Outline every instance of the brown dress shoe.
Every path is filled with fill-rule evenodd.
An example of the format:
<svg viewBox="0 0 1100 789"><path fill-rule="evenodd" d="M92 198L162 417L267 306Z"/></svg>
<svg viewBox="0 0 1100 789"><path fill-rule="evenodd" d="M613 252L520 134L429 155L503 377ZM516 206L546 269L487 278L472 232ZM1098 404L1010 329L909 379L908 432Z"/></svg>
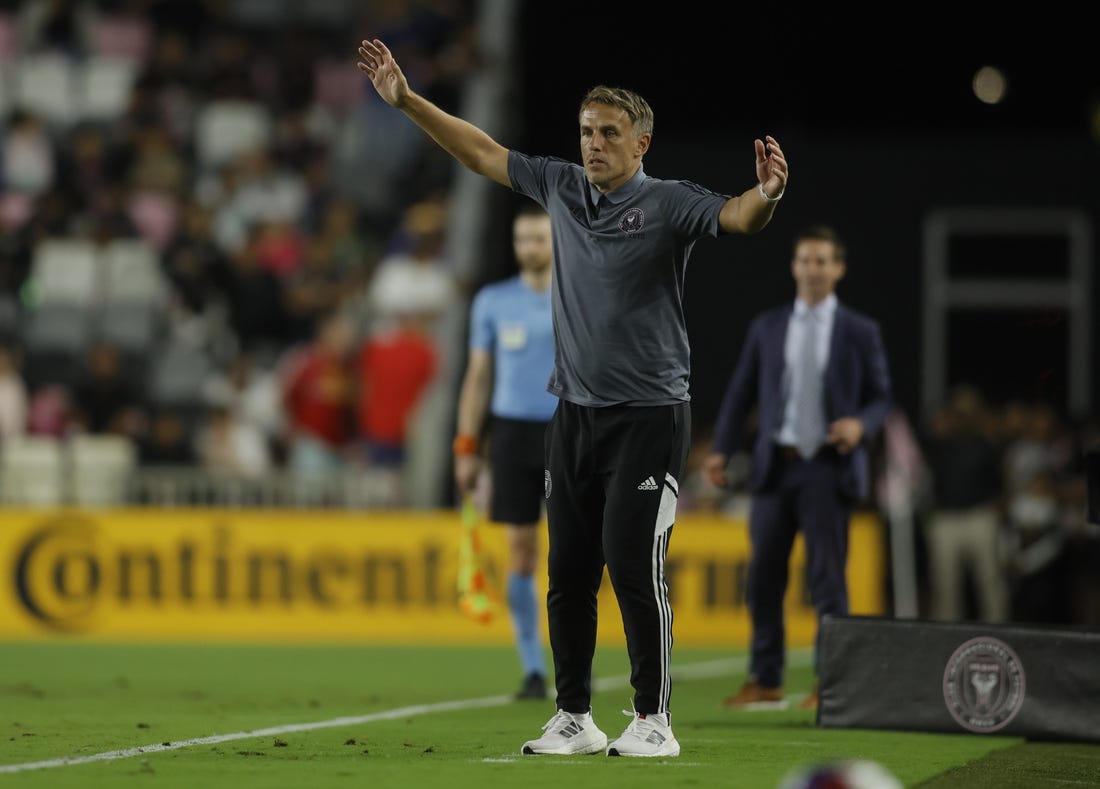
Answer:
<svg viewBox="0 0 1100 789"><path fill-rule="evenodd" d="M799 703L798 708L804 710L816 710L819 703L819 686L816 681L810 693Z"/></svg>
<svg viewBox="0 0 1100 789"><path fill-rule="evenodd" d="M786 706L782 688L768 688L760 685L755 678L750 676L738 692L724 699L722 703L724 707L748 709L773 709Z"/></svg>

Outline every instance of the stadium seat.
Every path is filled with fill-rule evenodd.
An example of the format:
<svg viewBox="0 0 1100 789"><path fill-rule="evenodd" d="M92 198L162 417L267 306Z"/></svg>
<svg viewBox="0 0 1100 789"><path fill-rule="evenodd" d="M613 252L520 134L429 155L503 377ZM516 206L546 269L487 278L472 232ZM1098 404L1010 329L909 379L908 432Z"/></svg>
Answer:
<svg viewBox="0 0 1100 789"><path fill-rule="evenodd" d="M292 6L297 4L287 0L230 0L226 10L228 17L241 26L252 29L274 29L286 24L290 19L290 13Z"/></svg>
<svg viewBox="0 0 1100 789"><path fill-rule="evenodd" d="M13 294L0 292L0 342L9 343L21 343L23 310L18 297Z"/></svg>
<svg viewBox="0 0 1100 789"><path fill-rule="evenodd" d="M32 307L26 312L25 331L25 340L28 351L60 351L78 354L88 347L96 313L92 307L75 303L53 302L43 302Z"/></svg>
<svg viewBox="0 0 1100 789"><path fill-rule="evenodd" d="M194 141L200 167L206 170L216 169L245 151L268 147L273 135L273 122L269 111L259 102L227 99L211 101L202 107L196 120Z"/></svg>
<svg viewBox="0 0 1100 789"><path fill-rule="evenodd" d="M169 291L167 282L162 272L156 251L150 243L142 239L117 239L108 243L102 250L103 282L103 304L107 306L128 302L141 302L162 305Z"/></svg>
<svg viewBox="0 0 1100 789"><path fill-rule="evenodd" d="M42 117L48 121L62 126L70 124L78 115L74 99L74 70L70 57L54 52L27 55L19 59L16 66L14 101L18 106Z"/></svg>
<svg viewBox="0 0 1100 789"><path fill-rule="evenodd" d="M123 116L130 102L132 90L140 65L139 61L113 56L94 56L87 59L78 69L75 94L78 100L78 113L81 119L97 121L107 121Z"/></svg>
<svg viewBox="0 0 1100 789"><path fill-rule="evenodd" d="M16 69L12 62L0 60L0 120L6 120L14 108L15 100Z"/></svg>
<svg viewBox="0 0 1100 789"><path fill-rule="evenodd" d="M127 502L130 479L137 467L137 451L132 441L124 436L100 434L76 434L67 439L65 449L70 485L71 503L80 506L118 506Z"/></svg>
<svg viewBox="0 0 1100 789"><path fill-rule="evenodd" d="M16 21L10 13L4 13L0 12L0 62L10 61L16 58L18 54L18 29Z"/></svg>
<svg viewBox="0 0 1100 789"><path fill-rule="evenodd" d="M95 323L95 308L81 304L55 301L36 304L26 312L24 322L24 374L29 387L33 389L52 383L70 386L79 379L84 359L94 335Z"/></svg>
<svg viewBox="0 0 1100 789"><path fill-rule="evenodd" d="M39 242L33 252L30 275L36 302L63 302L91 306L100 301L102 284L101 268L94 242L84 240L53 238Z"/></svg>
<svg viewBox="0 0 1100 789"><path fill-rule="evenodd" d="M22 227L33 215L34 207L34 198L26 192L18 192L12 191L0 195L0 230L6 233L15 231Z"/></svg>
<svg viewBox="0 0 1100 789"><path fill-rule="evenodd" d="M177 409L186 416L192 416L205 408L204 385L214 370L213 362L204 351L177 342L166 347L152 360L148 380L148 396L152 407L169 407Z"/></svg>
<svg viewBox="0 0 1100 789"><path fill-rule="evenodd" d="M353 63L332 59L322 59L317 62L314 68L314 88L313 99L316 104L339 115L346 115L365 101L364 87L365 83L359 70Z"/></svg>
<svg viewBox="0 0 1100 789"><path fill-rule="evenodd" d="M24 436L5 439L0 445L0 501L7 505L49 507L64 503L64 471L62 445L61 439L50 436Z"/></svg>
<svg viewBox="0 0 1100 789"><path fill-rule="evenodd" d="M154 30L148 20L138 16L118 14L100 15L93 23L91 33L91 48L93 55L116 58L123 58L136 64L145 62L151 53L154 36Z"/></svg>
<svg viewBox="0 0 1100 789"><path fill-rule="evenodd" d="M97 338L117 348L124 355L129 366L136 370L142 370L151 354L155 352L163 338L167 324L165 313L160 305L151 301L136 300L105 304L96 328Z"/></svg>
<svg viewBox="0 0 1100 789"><path fill-rule="evenodd" d="M360 6L359 0L310 0L310 2L300 4L297 10L298 20L305 25L333 30L341 30L347 27L348 21L355 18Z"/></svg>

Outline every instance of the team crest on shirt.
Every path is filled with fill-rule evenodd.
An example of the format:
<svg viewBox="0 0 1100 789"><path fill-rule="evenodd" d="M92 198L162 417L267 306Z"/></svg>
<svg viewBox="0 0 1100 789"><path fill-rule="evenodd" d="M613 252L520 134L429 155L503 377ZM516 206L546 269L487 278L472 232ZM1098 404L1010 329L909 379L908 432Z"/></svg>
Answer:
<svg viewBox="0 0 1100 789"><path fill-rule="evenodd" d="M618 225L619 229L625 233L630 234L637 233L643 229L645 218L641 208L633 207L624 212L621 217Z"/></svg>

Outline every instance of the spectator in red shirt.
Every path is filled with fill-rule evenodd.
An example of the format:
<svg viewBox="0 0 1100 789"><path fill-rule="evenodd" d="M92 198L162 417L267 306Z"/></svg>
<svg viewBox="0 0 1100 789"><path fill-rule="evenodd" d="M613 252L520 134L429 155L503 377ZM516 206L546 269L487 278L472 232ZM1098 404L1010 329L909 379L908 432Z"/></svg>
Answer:
<svg viewBox="0 0 1100 789"><path fill-rule="evenodd" d="M425 319L408 312L391 325L377 330L360 345L357 358L358 389L355 407L359 437L366 445L369 462L373 465L398 466L403 464L408 423L424 392L435 376L438 364L438 352L424 325Z"/></svg>
<svg viewBox="0 0 1100 789"><path fill-rule="evenodd" d="M351 405L353 383L350 364L355 332L349 319L337 313L327 317L320 325L314 342L295 352L285 363L282 378L283 400L288 431L288 466L293 473L312 479L324 479L333 472L342 471L345 466L345 453L352 437Z"/></svg>

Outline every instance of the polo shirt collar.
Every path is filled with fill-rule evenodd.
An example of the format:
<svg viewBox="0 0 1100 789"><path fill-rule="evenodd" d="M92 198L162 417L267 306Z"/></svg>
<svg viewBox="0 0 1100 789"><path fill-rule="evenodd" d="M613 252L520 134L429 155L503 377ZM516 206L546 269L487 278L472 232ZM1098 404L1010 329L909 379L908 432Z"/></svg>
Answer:
<svg viewBox="0 0 1100 789"><path fill-rule="evenodd" d="M644 167L639 163L638 171L625 183L611 192L601 193L592 183L588 183L592 204L597 205L601 197L605 198L607 202L614 204L622 203L637 192L645 178Z"/></svg>

